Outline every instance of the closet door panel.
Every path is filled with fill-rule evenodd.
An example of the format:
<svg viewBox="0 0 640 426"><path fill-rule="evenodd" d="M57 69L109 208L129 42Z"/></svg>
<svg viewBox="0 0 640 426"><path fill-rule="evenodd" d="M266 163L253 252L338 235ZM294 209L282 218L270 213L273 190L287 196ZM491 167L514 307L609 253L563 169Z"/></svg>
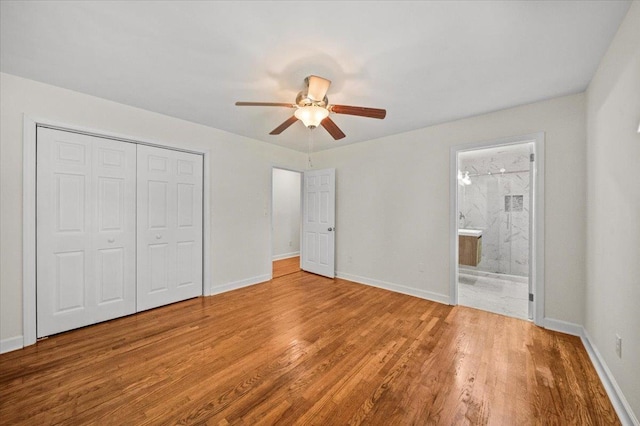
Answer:
<svg viewBox="0 0 640 426"><path fill-rule="evenodd" d="M103 321L135 312L136 284L136 153L135 144L115 141L101 138L94 138L94 191L96 195L93 201L96 209L96 227L94 241L97 254L93 260L95 269L95 291L97 304L100 308L96 313L96 321Z"/></svg>
<svg viewBox="0 0 640 426"><path fill-rule="evenodd" d="M125 257L123 248L115 248L111 249L102 249L98 250L97 268L98 288L99 286L98 299L98 304L110 303L124 300L126 296L125 289L126 282L125 273Z"/></svg>
<svg viewBox="0 0 640 426"><path fill-rule="evenodd" d="M37 138L37 336L41 337L132 313L135 309L135 145L79 134L38 127Z"/></svg>
<svg viewBox="0 0 640 426"><path fill-rule="evenodd" d="M202 265L203 217L203 156L185 153L177 153L176 159L177 165L177 245L176 268L177 284L183 294L202 295L202 287L203 269Z"/></svg>
<svg viewBox="0 0 640 426"><path fill-rule="evenodd" d="M138 236L137 309L140 311L202 295L202 156L159 148L138 145L138 223L137 230Z"/></svg>

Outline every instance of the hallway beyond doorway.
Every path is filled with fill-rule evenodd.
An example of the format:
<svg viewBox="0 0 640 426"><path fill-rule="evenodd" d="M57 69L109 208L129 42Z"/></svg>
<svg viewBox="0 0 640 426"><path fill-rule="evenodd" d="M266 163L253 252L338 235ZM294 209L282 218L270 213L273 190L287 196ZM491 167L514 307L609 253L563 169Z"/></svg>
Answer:
<svg viewBox="0 0 640 426"><path fill-rule="evenodd" d="M277 278L286 275L300 271L300 257L298 256L289 258L275 261L273 261L273 265L272 274L273 278Z"/></svg>

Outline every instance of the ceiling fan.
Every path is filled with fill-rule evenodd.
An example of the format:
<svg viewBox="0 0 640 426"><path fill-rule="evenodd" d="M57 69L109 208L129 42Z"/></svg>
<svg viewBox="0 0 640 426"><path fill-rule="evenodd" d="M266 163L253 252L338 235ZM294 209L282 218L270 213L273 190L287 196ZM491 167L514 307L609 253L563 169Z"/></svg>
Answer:
<svg viewBox="0 0 640 426"><path fill-rule="evenodd" d="M329 104L326 94L332 81L312 75L305 78L305 88L297 94L295 103L251 102L236 102L235 106L267 106L295 108L295 114L270 132L271 135L277 135L281 133L298 120L302 121L305 126L312 129L322 125L336 141L346 136L329 116L330 113L352 115L380 119L384 119L387 111L383 109L365 107Z"/></svg>

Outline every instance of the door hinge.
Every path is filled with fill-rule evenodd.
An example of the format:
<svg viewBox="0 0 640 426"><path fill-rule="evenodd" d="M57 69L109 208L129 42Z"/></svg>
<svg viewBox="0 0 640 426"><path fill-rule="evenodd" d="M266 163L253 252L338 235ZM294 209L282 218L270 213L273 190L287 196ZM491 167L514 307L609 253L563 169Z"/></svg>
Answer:
<svg viewBox="0 0 640 426"><path fill-rule="evenodd" d="M534 301L534 297L533 293L529 293L529 301L532 302Z"/></svg>
<svg viewBox="0 0 640 426"><path fill-rule="evenodd" d="M530 155L530 162L534 162L535 160L535 155L536 154L532 153Z"/></svg>

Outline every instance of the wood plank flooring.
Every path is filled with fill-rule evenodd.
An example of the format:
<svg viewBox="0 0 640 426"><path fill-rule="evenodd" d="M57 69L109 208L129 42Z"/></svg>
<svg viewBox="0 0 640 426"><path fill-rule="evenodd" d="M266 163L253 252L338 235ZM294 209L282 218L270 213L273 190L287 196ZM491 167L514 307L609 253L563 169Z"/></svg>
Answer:
<svg viewBox="0 0 640 426"><path fill-rule="evenodd" d="M276 261L273 262L272 273L273 271L273 278L277 278L296 272L300 271L300 256L295 256L297 257L293 257Z"/></svg>
<svg viewBox="0 0 640 426"><path fill-rule="evenodd" d="M471 424L516 425L538 424L567 425L620 424L579 338L538 328L529 322L460 306L452 307L337 279L329 279L298 271L272 281L211 297L195 299L51 337L25 349L0 355L0 424L102 424L207 424L216 425L297 424L450 425Z"/></svg>

